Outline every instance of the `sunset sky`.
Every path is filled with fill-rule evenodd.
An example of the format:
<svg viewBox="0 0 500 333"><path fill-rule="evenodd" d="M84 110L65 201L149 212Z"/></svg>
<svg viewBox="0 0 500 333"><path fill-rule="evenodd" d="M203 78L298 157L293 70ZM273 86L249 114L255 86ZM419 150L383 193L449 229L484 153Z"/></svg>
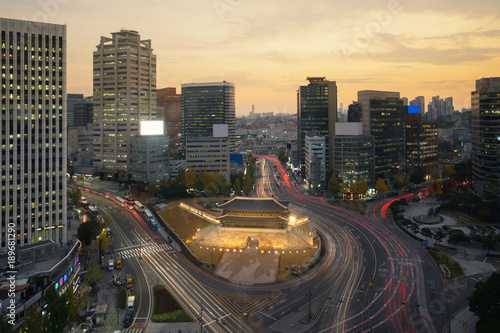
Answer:
<svg viewBox="0 0 500 333"><path fill-rule="evenodd" d="M151 39L158 65L157 88L176 86L179 92L181 83L197 82L230 81L236 84L236 115L247 115L254 103L257 112L296 113L296 88L307 83L306 76L324 76L337 82L339 107L342 101L345 108L357 98L357 91L366 89L398 91L410 100L421 94L426 97L426 105L432 96L454 97L455 110L470 106L470 92L475 89L475 80L482 77L500 76L500 0L422 0L418 1L398 0L186 0L123 0L119 1L71 0L1 0L0 17L66 24L68 33L68 92L92 95L92 53L102 37L125 28L138 31L143 39Z"/></svg>

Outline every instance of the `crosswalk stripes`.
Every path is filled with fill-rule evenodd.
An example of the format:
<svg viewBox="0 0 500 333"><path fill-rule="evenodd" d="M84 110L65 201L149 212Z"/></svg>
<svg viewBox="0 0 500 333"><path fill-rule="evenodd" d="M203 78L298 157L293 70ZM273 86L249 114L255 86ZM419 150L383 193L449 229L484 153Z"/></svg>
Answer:
<svg viewBox="0 0 500 333"><path fill-rule="evenodd" d="M445 288L446 290L450 290L462 288L467 286L466 279L467 278L463 278L459 279L451 281L446 281L445 284Z"/></svg>
<svg viewBox="0 0 500 333"><path fill-rule="evenodd" d="M129 329L126 329L121 332L123 333L141 333L145 330L141 329L138 329L133 328Z"/></svg>
<svg viewBox="0 0 500 333"><path fill-rule="evenodd" d="M142 247L137 247L132 249L128 249L122 250L117 251L118 256L124 259L125 259L138 256L142 253L145 253L150 254L165 251L169 252L174 250L173 249L172 247L166 244L153 244L155 245L150 245Z"/></svg>

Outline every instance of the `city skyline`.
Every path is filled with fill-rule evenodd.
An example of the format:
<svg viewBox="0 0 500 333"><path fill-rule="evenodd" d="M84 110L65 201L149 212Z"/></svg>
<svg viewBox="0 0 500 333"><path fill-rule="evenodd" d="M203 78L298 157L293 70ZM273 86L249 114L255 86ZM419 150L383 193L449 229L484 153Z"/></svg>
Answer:
<svg viewBox="0 0 500 333"><path fill-rule="evenodd" d="M357 1L340 6L335 2L314 1L305 3L277 1L273 2L233 0L192 1L188 3L148 1L144 2L123 1L118 9L115 3L80 2L64 0L54 0L46 2L28 1L23 2L5 1L2 5L2 17L68 25L68 92L92 95L92 53L101 37L123 29L135 30L152 41L152 47L158 58L158 87L180 87L182 83L228 81L236 84L236 115L247 115L255 104L255 112L296 113L296 89L306 83L306 76L324 76L337 82L339 99L346 107L356 99L357 92L363 90L376 90L397 91L410 100L421 95L428 100L437 95L454 97L455 109L469 108L476 78L498 76L492 69L500 67L500 59L497 55L500 36L500 2L485 0L472 3L465 1L423 1L416 4L401 0Z"/></svg>

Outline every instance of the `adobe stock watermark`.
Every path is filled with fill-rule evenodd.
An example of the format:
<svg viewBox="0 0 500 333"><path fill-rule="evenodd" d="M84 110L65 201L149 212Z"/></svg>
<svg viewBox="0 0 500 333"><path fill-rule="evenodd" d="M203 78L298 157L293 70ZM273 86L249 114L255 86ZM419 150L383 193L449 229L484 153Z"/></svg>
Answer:
<svg viewBox="0 0 500 333"><path fill-rule="evenodd" d="M213 6L220 20L224 22L227 22L226 17L227 19L227 14L232 12L242 4L245 0L216 0L213 2Z"/></svg>
<svg viewBox="0 0 500 333"><path fill-rule="evenodd" d="M372 11L370 15L372 19L367 22L366 23L363 28L358 27L354 28L355 35L351 43L343 42L340 45L340 50L348 62L350 63L352 55L358 53L363 49L367 48L371 44L371 40L376 36L382 33L383 29L389 25L392 21L394 16L395 16L401 12L403 8L402 4L405 0L389 0L387 4L387 8L377 11Z"/></svg>
<svg viewBox="0 0 500 333"><path fill-rule="evenodd" d="M6 308L7 312L8 323L14 326L16 322L16 299L15 295L16 289L16 273L17 275L16 266L16 226L13 222L9 222L7 226L7 236L8 264L7 279L9 286L7 296L9 300L8 304Z"/></svg>
<svg viewBox="0 0 500 333"><path fill-rule="evenodd" d="M69 3L74 0L39 0L38 3L39 10L34 13L31 18L31 21L49 23L50 19L54 17L59 14L61 6ZM25 16L23 19L28 20Z"/></svg>

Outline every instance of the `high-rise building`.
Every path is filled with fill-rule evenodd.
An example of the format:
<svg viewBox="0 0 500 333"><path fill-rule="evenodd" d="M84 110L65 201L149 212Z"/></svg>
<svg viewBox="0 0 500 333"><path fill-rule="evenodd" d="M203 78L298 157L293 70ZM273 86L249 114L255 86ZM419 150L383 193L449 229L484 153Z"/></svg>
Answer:
<svg viewBox="0 0 500 333"><path fill-rule="evenodd" d="M421 113L408 113L404 115L406 144L406 176L416 171L423 170L426 174L430 174L434 170L438 170L438 130L437 122L431 121L423 121Z"/></svg>
<svg viewBox="0 0 500 333"><path fill-rule="evenodd" d="M132 179L140 184L157 183L164 179L169 179L169 137L165 134L163 121L145 121L140 123L140 135L136 136L132 139L131 158L131 171Z"/></svg>
<svg viewBox="0 0 500 333"><path fill-rule="evenodd" d="M305 137L307 132L312 131L319 131L320 135L326 137L326 161L325 166L327 170L331 170L332 166L332 141L335 134L335 123L337 119L337 86L335 81L330 81L323 77L307 77L309 84L306 86L300 86L297 92L297 103L298 109L297 116L299 155L299 160L303 169L305 160Z"/></svg>
<svg viewBox="0 0 500 333"><path fill-rule="evenodd" d="M311 131L306 133L305 142L305 148L306 152L305 161L305 178L309 189L316 191L325 188L326 182L325 164L326 160L326 138L320 135L319 131Z"/></svg>
<svg viewBox="0 0 500 333"><path fill-rule="evenodd" d="M361 122L348 122L346 123L336 123L336 134L334 137L334 145L333 172L341 183L349 184L353 182L358 183L363 179L371 187L375 187L375 148L373 135L365 135L363 132L363 126Z"/></svg>
<svg viewBox="0 0 500 333"><path fill-rule="evenodd" d="M497 158L498 152L500 132L500 77L476 79L476 89L471 95L472 98L471 103L472 108L471 121L472 151L472 170L474 181L473 185L476 193L481 196L486 198L490 197L499 178L499 167Z"/></svg>
<svg viewBox="0 0 500 333"><path fill-rule="evenodd" d="M181 147L181 94L176 94L176 87L168 87L168 88L157 89L157 100L158 106L163 108L163 116L164 126L170 141L170 150L175 151L179 150Z"/></svg>
<svg viewBox="0 0 500 333"><path fill-rule="evenodd" d="M453 99L453 97L449 97L445 98L445 115L448 116L452 116L454 112Z"/></svg>
<svg viewBox="0 0 500 333"><path fill-rule="evenodd" d="M111 38L102 36L97 49L93 54L93 71L94 75L93 90L94 115L93 120L94 139L93 146L94 157L93 162L97 172L101 177L112 178L129 175L131 164L131 146L132 138L138 135L140 121L156 119L156 57L151 46L151 40L142 40L138 32L131 30L122 30L111 34Z"/></svg>
<svg viewBox="0 0 500 333"><path fill-rule="evenodd" d="M231 153L235 151L235 87L234 83L223 81L224 82L202 83L194 83L182 84L181 89L181 105L182 109L181 116L181 138L184 151L187 138L211 137L213 134L213 126L217 124L228 124L228 140L230 144Z"/></svg>
<svg viewBox="0 0 500 333"><path fill-rule="evenodd" d="M87 124L92 123L93 110L92 97L84 98L83 94L67 94L67 106L68 122L68 126L73 127L85 127Z"/></svg>
<svg viewBox="0 0 500 333"><path fill-rule="evenodd" d="M375 170L376 178L380 178L387 179L389 175L401 172L405 164L405 148L404 127L403 114L407 112L408 107L403 105L399 92L376 91L372 90L358 91L358 101L361 105L362 113L363 133L366 135L373 135L375 139Z"/></svg>
<svg viewBox="0 0 500 333"><path fill-rule="evenodd" d="M425 97L423 96L417 96L414 100L410 101L410 106L418 106L419 108L419 112L423 118L425 114Z"/></svg>
<svg viewBox="0 0 500 333"><path fill-rule="evenodd" d="M22 246L48 240L66 244L67 238L67 125L66 102L66 71L67 53L66 26L54 24L0 18L1 44L1 54L2 138L2 149L0 153L2 164L0 175L2 180L0 222L1 227L0 250L6 249L7 243L13 235L18 246Z"/></svg>
<svg viewBox="0 0 500 333"><path fill-rule="evenodd" d="M353 104L350 104L348 107L348 122L361 122L361 105L357 102L353 101Z"/></svg>

